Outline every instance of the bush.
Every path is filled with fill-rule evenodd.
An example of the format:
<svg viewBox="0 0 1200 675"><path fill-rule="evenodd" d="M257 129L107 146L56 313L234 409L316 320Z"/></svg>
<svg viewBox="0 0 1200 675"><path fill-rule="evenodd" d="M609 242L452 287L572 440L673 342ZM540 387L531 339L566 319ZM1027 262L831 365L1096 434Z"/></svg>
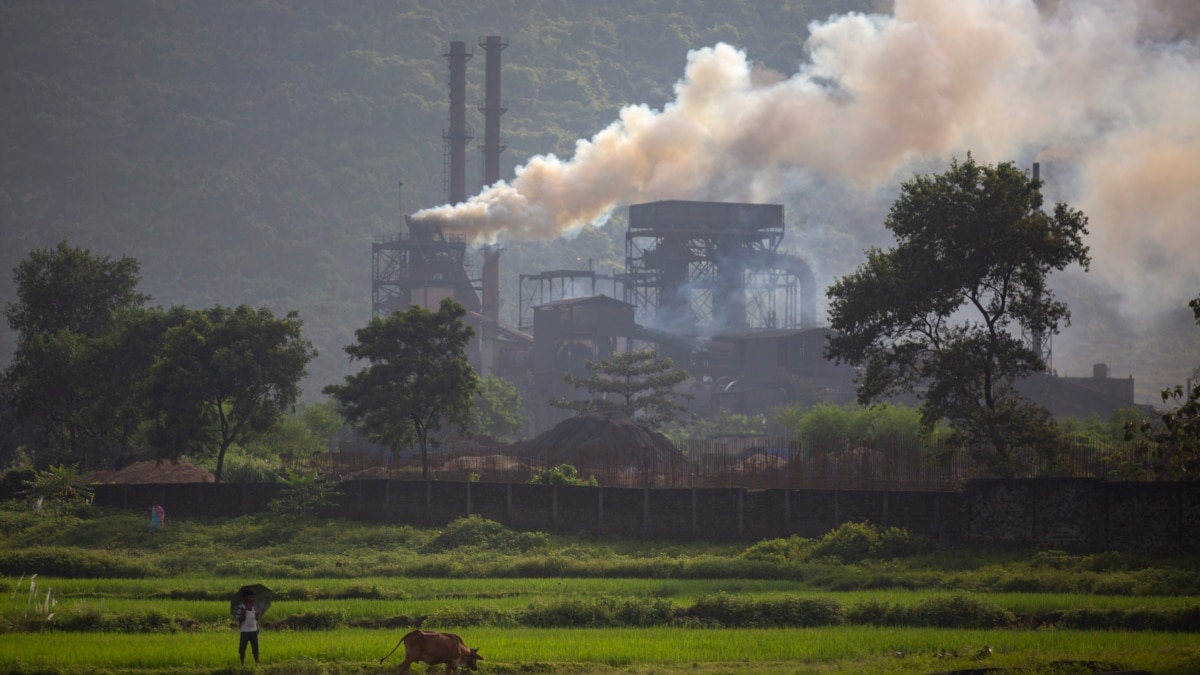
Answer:
<svg viewBox="0 0 1200 675"><path fill-rule="evenodd" d="M598 487L598 481L594 475L583 478L574 466L569 464L563 464L545 470L532 477L528 482L532 484L585 486Z"/></svg>
<svg viewBox="0 0 1200 675"><path fill-rule="evenodd" d="M907 610L905 620L901 621L902 625L968 629L1003 628L1012 626L1016 621L1015 616L1010 612L987 602L959 595L949 597L926 600Z"/></svg>
<svg viewBox="0 0 1200 675"><path fill-rule="evenodd" d="M859 563L869 559L883 560L906 556L928 548L928 543L922 539L911 537L907 531L901 528L876 526L866 522L860 523L845 523L822 537L809 551L809 558L833 558L845 564Z"/></svg>
<svg viewBox="0 0 1200 675"><path fill-rule="evenodd" d="M167 633L178 632L183 624L192 624L190 620L170 616L163 610L153 607L124 612L107 612L88 603L61 610L53 623L60 630L75 632L98 632L134 634L143 633Z"/></svg>
<svg viewBox="0 0 1200 675"><path fill-rule="evenodd" d="M89 579L94 578L140 578L161 576L161 571L148 563L125 556L77 549L53 547L44 547L0 552L0 574L15 576L30 573L35 573L49 577Z"/></svg>
<svg viewBox="0 0 1200 675"><path fill-rule="evenodd" d="M781 563L799 562L807 558L812 548L816 545L814 541L795 535L785 538L779 538L761 541L752 545L740 553L738 557L747 559Z"/></svg>
<svg viewBox="0 0 1200 675"><path fill-rule="evenodd" d="M496 522L475 515L455 520L423 547L423 552L434 553L466 548L476 548L485 549L493 552L524 553L545 547L549 539L545 533L537 532L515 532Z"/></svg>
<svg viewBox="0 0 1200 675"><path fill-rule="evenodd" d="M684 615L703 624L718 624L725 627L807 627L839 625L845 622L845 613L839 602L826 598L792 598L757 600L721 593L701 597Z"/></svg>

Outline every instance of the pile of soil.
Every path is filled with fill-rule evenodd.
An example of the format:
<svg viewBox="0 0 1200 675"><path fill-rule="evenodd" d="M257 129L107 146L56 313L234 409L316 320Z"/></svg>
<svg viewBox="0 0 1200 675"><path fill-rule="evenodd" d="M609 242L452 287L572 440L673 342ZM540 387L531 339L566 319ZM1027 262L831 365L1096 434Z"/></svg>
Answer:
<svg viewBox="0 0 1200 675"><path fill-rule="evenodd" d="M98 471L87 476L88 482L108 484L150 484L215 482L214 474L202 467L188 462L179 462L148 460L134 463L124 467L118 471Z"/></svg>
<svg viewBox="0 0 1200 675"><path fill-rule="evenodd" d="M757 453L748 457L735 465L735 470L744 473L754 473L766 471L775 471L785 469L789 461L774 454L764 453Z"/></svg>
<svg viewBox="0 0 1200 675"><path fill-rule="evenodd" d="M643 469L678 465L684 461L684 456L666 436L636 423L623 413L614 411L577 415L559 423L552 429L516 447L518 453L534 464L548 467L563 464L570 464L581 470L622 470L630 468Z"/></svg>
<svg viewBox="0 0 1200 675"><path fill-rule="evenodd" d="M496 454L497 455L474 456L466 456L456 457L445 462L441 465L440 469L446 471L468 470L473 471L513 471L522 468L519 459L508 455Z"/></svg>

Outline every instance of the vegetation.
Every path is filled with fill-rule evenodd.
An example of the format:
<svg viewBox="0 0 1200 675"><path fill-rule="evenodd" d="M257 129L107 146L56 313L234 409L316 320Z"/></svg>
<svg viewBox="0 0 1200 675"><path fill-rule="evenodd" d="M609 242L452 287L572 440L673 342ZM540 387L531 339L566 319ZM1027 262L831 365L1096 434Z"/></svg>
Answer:
<svg viewBox="0 0 1200 675"><path fill-rule="evenodd" d="M972 666L984 643L993 647L992 665L1026 666L1061 659L1102 661L1183 674L1200 656L1193 639L1200 622L1200 573L1194 556L933 547L895 529L851 522L817 539L791 537L746 545L590 538L515 531L474 516L435 530L314 518L289 520L284 528L270 514L205 523L180 518L154 536L145 533L140 514L103 510L69 515L51 528L21 500L0 503L0 599L0 652L45 672L64 672L79 661L124 672L189 666L199 673L228 664L229 593L248 578L263 579L277 594L265 622L264 668L301 672L364 672L412 622L462 634L488 658L489 672L533 672L535 659L556 672L641 672L641 666L715 673L752 663L788 672L827 663L852 671L905 672ZM63 649L58 639L78 633L104 633L83 650ZM619 644L638 635L665 642L669 648L628 651ZM13 670L15 661L0 659L0 669Z"/></svg>
<svg viewBox="0 0 1200 675"><path fill-rule="evenodd" d="M522 400L519 390L510 382L503 378L489 374L480 380L473 407L469 429L473 435L485 435L500 441L509 442L516 440L516 436L524 427L526 420L522 412Z"/></svg>
<svg viewBox="0 0 1200 675"><path fill-rule="evenodd" d="M530 479L528 483L554 485L596 486L600 483L595 476L589 476L585 478L581 476L575 466L568 464L562 464L542 471Z"/></svg>
<svg viewBox="0 0 1200 675"><path fill-rule="evenodd" d="M1020 334L1051 336L1071 316L1065 303L1055 300L1046 282L1050 272L1075 264L1088 267L1087 217L1064 204L1057 204L1052 215L1042 211L1041 182L1008 163L981 166L969 156L941 174L916 177L905 183L884 224L898 240L891 250L869 249L867 262L829 288L830 326L838 333L827 343L826 356L863 368L858 383L858 400L864 404L914 392L921 400L922 419L927 430L943 419L965 434L973 452L989 460L995 473L1008 476L1015 472L1013 450L1024 447L1052 449L1056 436L1048 411L1024 399L1014 387L1019 378L1046 368L1041 356Z"/></svg>
<svg viewBox="0 0 1200 675"><path fill-rule="evenodd" d="M92 255L88 250L62 242L52 249L35 249L15 268L16 301L7 304L5 311L9 326L18 334L17 352L3 376L15 425L27 425L32 434L24 441L38 448L34 459L42 468L52 463L101 462L119 454L136 428L136 380L148 363L140 362L141 371L130 361L132 336L122 323L123 313L140 307L150 297L137 291L140 264L134 259Z"/></svg>
<svg viewBox="0 0 1200 675"><path fill-rule="evenodd" d="M194 312L165 331L157 360L150 371L147 386L148 396L154 401L149 438L161 459L216 454L215 480L220 483L226 452L235 441L276 428L283 413L294 406L300 393L298 383L316 353L311 344L302 338L300 320L294 311L279 319L267 307L256 310L244 305L234 309L220 307Z"/></svg>
<svg viewBox="0 0 1200 675"><path fill-rule="evenodd" d="M1157 476L1168 480L1193 479L1200 475L1200 372L1194 372L1197 381L1189 389L1179 385L1165 390L1160 394L1164 404L1173 404L1170 410L1161 416L1157 426L1145 420L1127 423L1127 440L1136 440L1141 454L1152 457ZM1195 316L1196 325L1200 327L1200 296L1188 303Z"/></svg>
<svg viewBox="0 0 1200 675"><path fill-rule="evenodd" d="M301 323L294 312L278 320L269 309L215 307L205 310L140 308L149 297L136 291L138 263L128 257L117 261L62 242L55 250L34 250L17 269L18 301L7 308L9 323L19 333L20 348L16 359L3 375L16 423L36 431L19 441L36 468L57 464L94 468L110 466L128 457L153 453L160 458L216 456L216 478L220 480L225 453L235 442L272 430L299 397L299 382L316 352L301 336Z"/></svg>
<svg viewBox="0 0 1200 675"><path fill-rule="evenodd" d="M454 425L464 432L471 421L472 405L480 380L467 359L466 348L475 331L463 321L466 309L451 298L444 298L436 313L416 305L387 317L374 316L366 326L356 331L357 343L344 347L352 360L365 361L369 365L358 373L347 377L344 384L327 386L324 391L339 402L343 415L348 422L365 430L372 441L384 444L396 451L409 447L415 442L421 451L423 480L429 480L428 444L431 436L445 425Z"/></svg>
<svg viewBox="0 0 1200 675"><path fill-rule="evenodd" d="M619 410L650 429L657 429L673 421L685 408L676 401L680 399L691 399L691 395L678 392L674 388L688 378L687 372L676 369L670 357L659 358L656 352L648 350L636 350L613 354L609 359L601 361L586 361L585 366L590 372L590 376L582 377L567 373L563 374L563 381L577 388L585 389L592 397L585 400L558 399L552 402L554 406L582 413L610 410Z"/></svg>

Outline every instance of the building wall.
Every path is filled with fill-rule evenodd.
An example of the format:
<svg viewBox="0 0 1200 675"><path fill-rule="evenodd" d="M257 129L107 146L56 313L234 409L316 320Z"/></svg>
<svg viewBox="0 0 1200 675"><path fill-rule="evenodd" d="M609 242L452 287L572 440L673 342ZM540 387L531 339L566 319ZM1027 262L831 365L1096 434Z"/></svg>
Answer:
<svg viewBox="0 0 1200 675"><path fill-rule="evenodd" d="M751 541L793 535L816 538L847 522L864 522L897 527L940 541L1004 542L1049 548L1099 550L1200 550L1200 483L1107 483L1092 479L974 480L961 492L933 492L711 488L650 489L479 483L364 480L342 482L339 506L329 514L376 522L436 526L473 513L518 529L698 539ZM172 517L230 517L264 511L282 488L277 484L97 485L95 504L143 511L160 502Z"/></svg>

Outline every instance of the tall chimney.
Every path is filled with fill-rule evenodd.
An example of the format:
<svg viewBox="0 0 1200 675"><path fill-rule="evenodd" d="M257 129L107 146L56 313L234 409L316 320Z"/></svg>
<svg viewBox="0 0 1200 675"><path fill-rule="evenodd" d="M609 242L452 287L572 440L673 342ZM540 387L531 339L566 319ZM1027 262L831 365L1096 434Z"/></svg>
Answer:
<svg viewBox="0 0 1200 675"><path fill-rule="evenodd" d="M485 100L480 109L485 119L484 142L481 147L483 156L483 185L491 186L500 180L500 154L505 148L500 142L500 117L507 110L500 97L501 69L501 52L507 45L500 36L492 35L478 42L485 51ZM499 260L501 249L493 245L482 247L482 295L481 312L484 317L494 322L499 319Z"/></svg>
<svg viewBox="0 0 1200 675"><path fill-rule="evenodd" d="M505 148L500 142L500 117L507 110L500 97L501 73L501 52L507 45L500 36L492 35L480 41L479 45L485 50L485 99L480 111L484 116L485 122L483 152L483 183L486 188L500 180L500 154Z"/></svg>
<svg viewBox="0 0 1200 675"><path fill-rule="evenodd" d="M461 41L451 41L449 52L443 55L449 63L450 80L449 107L450 129L443 134L447 149L448 169L448 203L455 204L463 202L467 199L466 179L466 148L474 133L466 126L466 64L473 54L467 52L465 43Z"/></svg>

